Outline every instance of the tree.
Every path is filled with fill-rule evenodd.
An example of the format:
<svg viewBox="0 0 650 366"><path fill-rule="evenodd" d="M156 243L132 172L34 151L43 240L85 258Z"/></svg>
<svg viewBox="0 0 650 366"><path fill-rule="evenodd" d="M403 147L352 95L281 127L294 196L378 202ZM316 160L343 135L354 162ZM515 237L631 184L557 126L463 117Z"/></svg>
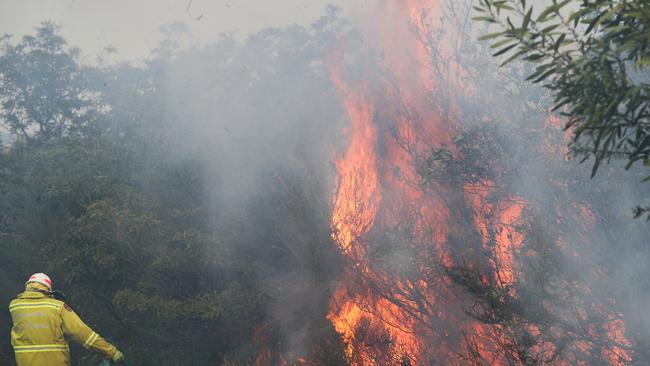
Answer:
<svg viewBox="0 0 650 366"><path fill-rule="evenodd" d="M21 139L49 141L80 129L92 122L95 114L102 106L95 101L96 93L85 86L83 69L78 60L79 50L67 47L64 39L58 34L57 27L51 23L45 23L37 28L35 36L26 36L17 44L13 45L10 41L10 37L5 36L1 51L0 68L0 117L11 132Z"/></svg>
<svg viewBox="0 0 650 366"><path fill-rule="evenodd" d="M573 139L570 145L572 152L584 161L593 157L592 177L596 174L601 163L616 159L627 160L626 170L637 162L650 166L650 61L650 5L645 1L631 0L554 0L539 8L534 7L539 3L522 0L481 0L475 8L479 15L475 19L496 28L496 32L484 35L479 39L491 41L495 56L508 56L502 65L518 59L532 63L535 67L526 80L543 84L554 96L554 110L567 118L565 129L573 131ZM650 209L638 207L635 211L637 218ZM643 180L650 181L650 175Z"/></svg>
<svg viewBox="0 0 650 366"><path fill-rule="evenodd" d="M207 47L157 55L145 67L84 65L51 23L39 27L35 34L17 40L6 39L0 52L0 127L13 135L0 149L0 303L7 304L22 288L25 276L37 269L50 273L78 313L137 364L254 364L261 351L269 350L269 362L304 357L318 364L343 365L338 337L325 315L330 294L328 284L337 277L338 254L329 232L329 154L323 136L339 134L340 109L323 62L341 21L332 11L311 28L265 29L241 43L225 34ZM13 365L13 352L7 336L0 338L0 364ZM79 352L73 345L73 358L83 364L96 364L96 355ZM11 322L7 311L0 313L1 332L8 335Z"/></svg>

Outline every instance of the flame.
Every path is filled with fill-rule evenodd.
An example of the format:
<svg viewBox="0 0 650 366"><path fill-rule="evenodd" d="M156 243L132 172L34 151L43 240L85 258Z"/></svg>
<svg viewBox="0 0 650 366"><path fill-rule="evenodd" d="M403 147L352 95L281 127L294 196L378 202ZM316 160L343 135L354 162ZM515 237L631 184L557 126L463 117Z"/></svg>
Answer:
<svg viewBox="0 0 650 366"><path fill-rule="evenodd" d="M352 289L344 283L337 290L331 303L329 318L345 343L345 353L351 365L400 364L417 365L435 353L440 360L457 351L454 346L462 332L489 332L476 322L461 323L455 318L462 317L460 307L454 305L455 295L448 290L445 278L410 279L400 278L390 283L392 275L377 267L369 257L366 237L374 230L400 230L405 212L412 219L411 237L434 248L432 259L445 268L454 264L447 242L449 235L463 229L453 224L453 213L443 198L428 194L414 182L418 181L415 157L433 146L447 145L451 150L454 121L450 116L457 112L432 108L430 94L435 87L433 71L421 66L427 63L429 52L425 43L414 39L412 26L423 29L431 26L424 15L427 11L435 11L438 2L409 0L405 2L383 1L379 6L380 22L389 25L374 33L373 38L386 55L386 63L398 82L384 86L387 99L398 102L398 106L382 105L364 82L351 86L341 78L340 56L334 58L332 78L341 95L343 105L352 124L346 132L349 142L347 149L336 161L338 176L338 188L333 200L332 225L335 240L351 264L344 278L358 278L349 282L360 284ZM512 259L509 251L519 245L520 238L505 225L498 238L501 248L498 253L501 277L514 281ZM391 119L397 121L390 132L378 132L375 117L376 113L383 113ZM503 209L503 218L514 221L521 212L521 205L514 204ZM427 316L434 315L441 324L440 330L427 326L429 319L422 319L422 311ZM385 296L377 293L387 282L398 291ZM409 297L413 293L426 299L418 303ZM456 195L445 187L434 187L442 192ZM482 352L487 355L488 344L481 344ZM462 326L452 332L451 324ZM429 349L433 342L436 349Z"/></svg>
<svg viewBox="0 0 650 366"><path fill-rule="evenodd" d="M384 67L394 79L379 82L371 88L368 81L350 82L343 77L343 56L338 52L330 59L331 77L341 96L342 105L350 121L350 127L344 131L347 141L347 149L334 161L338 174L337 189L333 197L331 223L333 237L348 262L342 281L333 296L328 317L344 343L344 353L350 366L393 365L426 365L434 362L451 365L472 363L498 365L512 364L494 339L507 336L508 331L500 326L483 324L467 316L462 308L471 305L467 299L458 296L444 271L452 268L463 253L491 252L490 275L481 279L485 283L494 283L513 299L518 296L515 289L522 272L516 259L526 239L520 228L529 205L521 196L503 195L497 199L490 198L498 191L491 180L461 186L431 182L428 188L419 183L418 157L427 154L432 147L445 146L453 159L461 154L454 149L453 137L464 114L454 97L455 93L473 94L477 87L463 80L464 70L450 57L444 85L435 84L440 78L435 67L428 67L433 46L444 52L454 47L453 42L443 38L438 45L431 45L434 40L422 36L439 25L434 20L440 10L437 0L383 0L366 7L368 24L364 24L368 46L383 52ZM625 347L632 345L625 337L625 322L616 316L608 320L603 328L610 338ZM631 360L630 354L622 347L609 347L599 351L613 365L622 365ZM407 254L393 253L384 258L380 244L386 235L399 239L401 234L409 238L399 249ZM550 359L559 349L551 340L543 339L531 347L533 354L541 359ZM468 237L465 219L479 236L479 247L456 243L454 238ZM566 348L585 354L598 352L593 342L575 342ZM594 224L595 216L587 205L579 204L577 208L585 218L585 229ZM576 283L565 283L566 287L589 296L589 287ZM531 323L526 330L534 339L542 337L541 327ZM553 363L559 365L580 364L581 359L568 357ZM443 91L449 97L442 102L435 99L434 93ZM431 268L419 268L418 260L435 263ZM568 247L559 233L558 249L565 251ZM559 339L561 330L545 331ZM558 125L559 121L550 117L549 123ZM587 304L577 308L586 314ZM435 274L436 267L444 274ZM550 304L543 305L553 311Z"/></svg>
<svg viewBox="0 0 650 366"><path fill-rule="evenodd" d="M363 99L362 93L356 90L349 90L341 78L338 71L333 71L332 79L343 95L343 102L352 122L352 126L347 132L350 139L349 147L341 159L337 160L336 164L339 180L339 187L332 215L332 220L336 240L343 252L348 252L354 249L361 251L361 247L352 247L356 238L366 233L373 224L381 197L378 185L377 166L375 150L376 136L375 128L372 123L373 107Z"/></svg>
<svg viewBox="0 0 650 366"><path fill-rule="evenodd" d="M512 255L519 250L524 239L523 235L517 231L517 224L525 207L525 201L519 197L509 197L500 201L496 204L489 203L488 197L492 192L493 183L488 181L480 184L469 184L465 186L465 195L473 210L475 225L482 238L483 248L489 250L493 245L496 260L492 265L495 281L502 287L511 287L516 282L516 264Z"/></svg>

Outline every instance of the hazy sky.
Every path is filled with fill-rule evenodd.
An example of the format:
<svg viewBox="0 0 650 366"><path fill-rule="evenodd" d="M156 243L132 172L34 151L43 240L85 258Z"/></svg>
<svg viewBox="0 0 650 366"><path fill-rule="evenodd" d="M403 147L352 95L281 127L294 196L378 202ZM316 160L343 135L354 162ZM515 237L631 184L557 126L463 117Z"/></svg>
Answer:
<svg viewBox="0 0 650 366"><path fill-rule="evenodd" d="M61 32L71 45L81 48L85 58L91 62L109 45L117 49L116 57L122 60L139 60L146 57L162 38L161 26L180 23L185 25L194 42L200 43L209 42L224 31L232 31L241 36L268 26L282 26L294 23L309 24L323 14L328 3L342 7L346 0L0 0L0 35L9 33L15 36L21 36L32 32L34 27L44 20L54 21L62 27Z"/></svg>

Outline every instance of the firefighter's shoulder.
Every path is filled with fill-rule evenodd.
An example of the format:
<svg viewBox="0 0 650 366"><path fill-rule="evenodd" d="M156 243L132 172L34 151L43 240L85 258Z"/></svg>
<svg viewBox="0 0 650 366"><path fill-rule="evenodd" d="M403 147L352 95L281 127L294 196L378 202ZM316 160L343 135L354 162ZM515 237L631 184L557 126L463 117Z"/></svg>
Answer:
<svg viewBox="0 0 650 366"><path fill-rule="evenodd" d="M65 303L64 302L53 298L46 297L38 301L48 303L55 305L60 310L64 308L65 307Z"/></svg>
<svg viewBox="0 0 650 366"><path fill-rule="evenodd" d="M49 303L55 304L60 307L64 307L65 305L65 303L63 301L49 297L46 297L41 300Z"/></svg>
<svg viewBox="0 0 650 366"><path fill-rule="evenodd" d="M18 297L10 302L8 308L11 313L15 311L32 310L36 309L47 308L56 310L61 311L65 304L61 301L51 298L44 297L42 298L26 298Z"/></svg>

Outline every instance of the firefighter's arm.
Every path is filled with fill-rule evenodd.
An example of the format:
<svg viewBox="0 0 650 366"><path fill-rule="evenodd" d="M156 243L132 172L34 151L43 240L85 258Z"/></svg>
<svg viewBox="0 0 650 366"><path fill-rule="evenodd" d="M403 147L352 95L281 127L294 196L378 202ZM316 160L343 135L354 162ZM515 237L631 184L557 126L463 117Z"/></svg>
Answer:
<svg viewBox="0 0 650 366"><path fill-rule="evenodd" d="M96 333L79 318L80 317L65 304L61 311L64 334L72 339L86 348L91 349L104 355L111 360L118 352L117 348L109 343L98 334Z"/></svg>

